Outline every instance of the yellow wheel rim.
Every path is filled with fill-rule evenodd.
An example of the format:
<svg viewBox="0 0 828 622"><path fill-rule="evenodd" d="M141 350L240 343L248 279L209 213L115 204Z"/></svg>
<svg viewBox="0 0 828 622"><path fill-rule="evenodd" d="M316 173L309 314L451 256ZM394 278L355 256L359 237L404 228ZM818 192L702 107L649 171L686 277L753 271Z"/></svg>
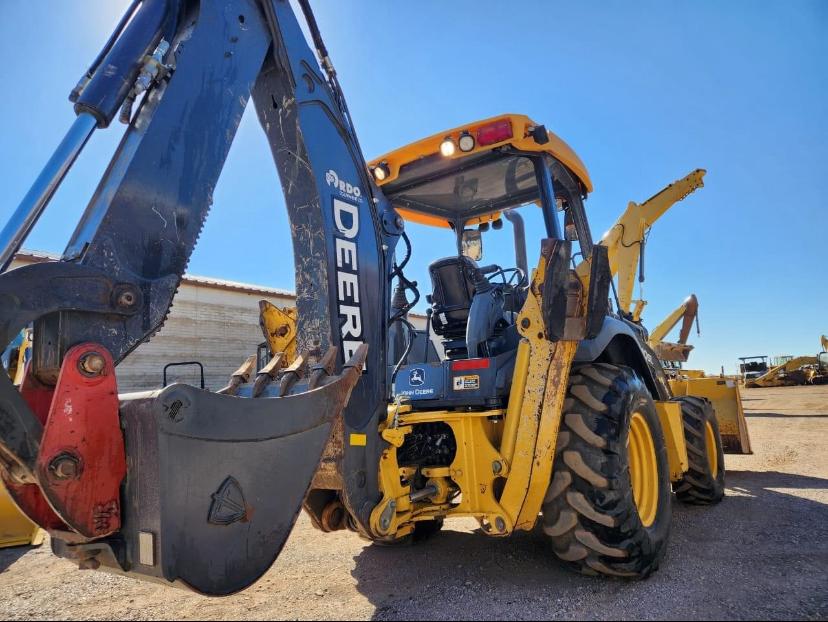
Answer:
<svg viewBox="0 0 828 622"><path fill-rule="evenodd" d="M705 423L705 440L706 452L711 474L713 478L716 478L718 474L718 453L715 433L709 421Z"/></svg>
<svg viewBox="0 0 828 622"><path fill-rule="evenodd" d="M629 471L634 501L642 523L646 528L653 524L657 515L659 486L657 458L652 434L645 418L640 412L634 412L631 418L628 441Z"/></svg>

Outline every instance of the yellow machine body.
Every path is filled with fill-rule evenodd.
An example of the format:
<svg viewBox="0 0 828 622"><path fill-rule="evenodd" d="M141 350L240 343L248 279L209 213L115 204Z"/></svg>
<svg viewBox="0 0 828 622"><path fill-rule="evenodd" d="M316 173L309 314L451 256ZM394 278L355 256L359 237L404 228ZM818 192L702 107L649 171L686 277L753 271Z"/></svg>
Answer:
<svg viewBox="0 0 828 622"><path fill-rule="evenodd" d="M23 515L14 503L3 485L0 481L0 548L30 545L39 546L44 540L45 532Z"/></svg>
<svg viewBox="0 0 828 622"><path fill-rule="evenodd" d="M518 318L522 340L518 348L509 401L506 409L482 411L413 411L405 402L391 403L386 423L381 426L380 433L388 445L380 460L379 476L383 498L371 515L372 530L391 541L412 534L416 522L449 517L471 517L477 519L484 533L494 536L506 536L517 530L529 531L534 528L551 480L558 433L563 414L570 369L579 340L584 337L576 328L585 311L582 281L572 273L567 311L572 330L569 338L553 343L536 327L542 327L542 286L545 274L545 257L533 272L529 294ZM423 470L433 494L412 502L410 486L402 484L410 473L398 464L397 453L415 424L443 422L452 429L457 445L456 455L450 466ZM666 441L671 480L677 482L689 468L680 404L656 401L656 407Z"/></svg>
<svg viewBox="0 0 828 622"><path fill-rule="evenodd" d="M655 401L656 409L665 437L665 443L667 450L671 481L678 481L689 468L689 463L682 419L681 407L679 403L666 401Z"/></svg>
<svg viewBox="0 0 828 622"><path fill-rule="evenodd" d="M557 437L570 370L580 336L574 331L571 338L552 343L543 335L542 286L545 276L546 258L542 257L533 273L529 294L518 318L522 340L518 348L510 398L506 409L475 412L438 410L413 412L405 403L390 404L388 417L380 432L389 445L382 455L379 472L383 499L373 512L371 521L374 531L393 540L410 534L416 521L447 517L475 517L488 535L505 536L516 530L531 530L534 526L550 481ZM410 487L401 485L406 473L397 463L396 453L415 423L443 422L450 426L455 436L457 451L451 466L428 470L429 483L437 492L421 502L411 503ZM567 315L576 320L584 316L585 308L580 281L572 276ZM448 502L459 495L461 503L453 505Z"/></svg>

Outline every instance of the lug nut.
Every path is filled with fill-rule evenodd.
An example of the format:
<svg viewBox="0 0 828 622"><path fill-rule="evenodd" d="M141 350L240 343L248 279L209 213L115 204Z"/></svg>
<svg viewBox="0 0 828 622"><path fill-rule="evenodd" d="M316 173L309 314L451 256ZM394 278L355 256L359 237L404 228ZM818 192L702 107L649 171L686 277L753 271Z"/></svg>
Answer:
<svg viewBox="0 0 828 622"><path fill-rule="evenodd" d="M81 356L78 363L79 371L86 376L97 376L101 375L105 368L106 363L104 357L100 354L96 352L89 352Z"/></svg>
<svg viewBox="0 0 828 622"><path fill-rule="evenodd" d="M492 464L492 470L494 474L499 474L502 470L503 466L501 462L497 460L495 460Z"/></svg>
<svg viewBox="0 0 828 622"><path fill-rule="evenodd" d="M495 526L498 532L504 532L506 527L504 519L501 517L497 517L495 521Z"/></svg>

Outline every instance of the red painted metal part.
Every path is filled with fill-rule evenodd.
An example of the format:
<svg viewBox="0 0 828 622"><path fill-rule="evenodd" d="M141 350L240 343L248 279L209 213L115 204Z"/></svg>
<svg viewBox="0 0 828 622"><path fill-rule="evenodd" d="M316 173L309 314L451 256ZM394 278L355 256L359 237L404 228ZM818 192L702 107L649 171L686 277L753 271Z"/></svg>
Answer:
<svg viewBox="0 0 828 622"><path fill-rule="evenodd" d="M45 425L49 412L54 392L54 387L42 384L30 373L32 369L27 370L20 388L20 393L42 425Z"/></svg>
<svg viewBox="0 0 828 622"><path fill-rule="evenodd" d="M86 538L97 538L112 534L120 529L120 486L126 473L126 457L118 413L119 405L113 360L109 352L99 344L85 343L72 347L65 356L46 421L37 462L37 475L42 489L51 506L71 529ZM80 362L88 356L99 357L100 368L93 373L84 373Z"/></svg>

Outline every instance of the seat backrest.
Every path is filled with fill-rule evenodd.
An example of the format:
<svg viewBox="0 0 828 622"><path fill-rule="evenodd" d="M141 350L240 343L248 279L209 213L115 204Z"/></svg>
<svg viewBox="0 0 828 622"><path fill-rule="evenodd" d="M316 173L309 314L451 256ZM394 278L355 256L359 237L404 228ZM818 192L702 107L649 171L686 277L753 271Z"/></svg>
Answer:
<svg viewBox="0 0 828 622"><path fill-rule="evenodd" d="M432 325L436 333L449 339L463 339L465 335L465 329L471 303L475 289L473 275L477 268L472 260L464 256L454 256L434 261L429 267L429 271L432 282L432 300L433 316Z"/></svg>

